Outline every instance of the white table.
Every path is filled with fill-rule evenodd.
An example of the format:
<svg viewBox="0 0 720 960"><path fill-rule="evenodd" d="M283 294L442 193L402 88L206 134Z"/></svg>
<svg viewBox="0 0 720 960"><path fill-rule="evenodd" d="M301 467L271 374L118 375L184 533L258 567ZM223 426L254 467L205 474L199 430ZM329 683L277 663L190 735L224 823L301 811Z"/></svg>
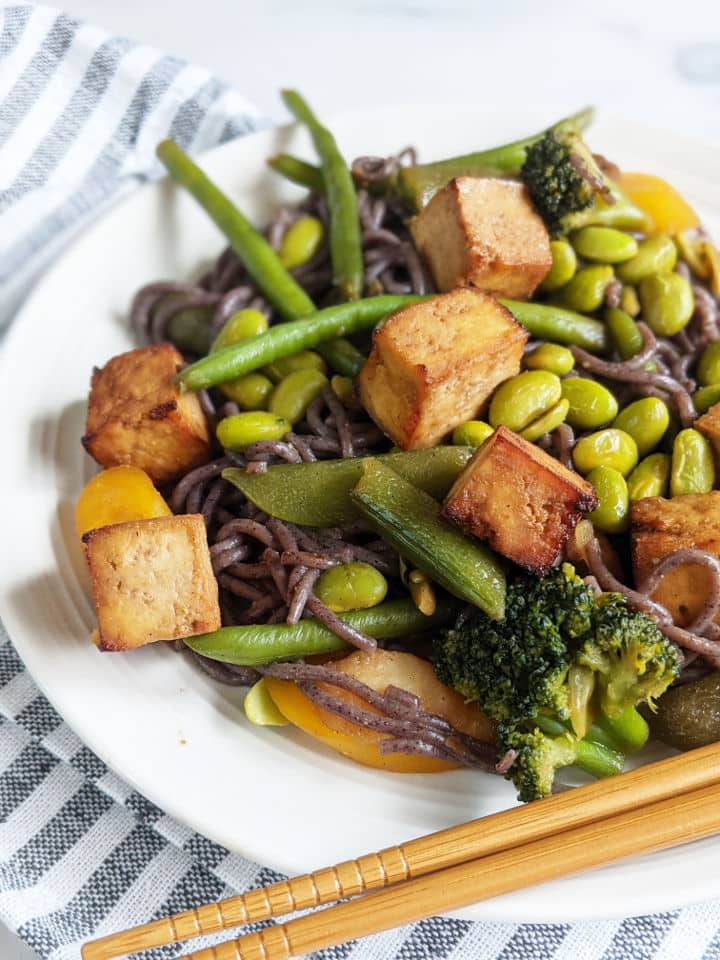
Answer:
<svg viewBox="0 0 720 960"><path fill-rule="evenodd" d="M283 86L299 87L322 114L383 103L507 98L552 100L572 108L592 101L654 125L720 141L720 6L716 0L638 0L604 0L601 4L570 0L516 0L511 4L497 0L322 0L174 0L174 4L132 0L57 0L57 5L114 32L130 36L208 66L237 87L273 119L285 117L276 91ZM30 960L32 954L0 927L0 956L6 960Z"/></svg>

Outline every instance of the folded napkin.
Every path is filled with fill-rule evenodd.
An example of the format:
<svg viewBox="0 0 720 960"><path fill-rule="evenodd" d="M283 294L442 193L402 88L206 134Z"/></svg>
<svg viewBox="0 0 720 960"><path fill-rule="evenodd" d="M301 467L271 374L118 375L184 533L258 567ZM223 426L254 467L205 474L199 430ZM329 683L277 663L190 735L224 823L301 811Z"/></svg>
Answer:
<svg viewBox="0 0 720 960"><path fill-rule="evenodd" d="M34 278L83 225L147 178L161 173L152 155L156 141L170 135L193 153L258 128L264 121L239 94L201 68L106 33L52 9L22 4L0 9L0 322L8 322ZM79 740L38 690L0 626L0 919L45 959L78 960L81 942L278 879L277 874L226 850L169 817L116 776ZM720 903L709 903L653 916L582 924L491 924L436 918L323 952L323 958L363 960L676 960L720 959ZM169 960L187 951L180 946L145 953L147 960Z"/></svg>

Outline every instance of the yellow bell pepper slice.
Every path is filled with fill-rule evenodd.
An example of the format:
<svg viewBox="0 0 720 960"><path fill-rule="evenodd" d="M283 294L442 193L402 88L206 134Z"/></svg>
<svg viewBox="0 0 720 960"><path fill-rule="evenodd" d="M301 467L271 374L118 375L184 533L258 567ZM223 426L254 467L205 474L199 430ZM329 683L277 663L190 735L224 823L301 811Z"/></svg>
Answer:
<svg viewBox="0 0 720 960"><path fill-rule="evenodd" d="M658 176L642 173L622 172L617 182L620 187L638 207L648 214L652 221L652 227L648 232L654 234L665 234L674 235L680 232L698 227L700 223L699 217L693 209L676 190L666 181Z"/></svg>
<svg viewBox="0 0 720 960"><path fill-rule="evenodd" d="M75 514L76 529L79 536L93 529L123 522L171 515L171 510L146 473L141 469L130 466L117 466L102 471L90 479L83 489L77 502Z"/></svg>

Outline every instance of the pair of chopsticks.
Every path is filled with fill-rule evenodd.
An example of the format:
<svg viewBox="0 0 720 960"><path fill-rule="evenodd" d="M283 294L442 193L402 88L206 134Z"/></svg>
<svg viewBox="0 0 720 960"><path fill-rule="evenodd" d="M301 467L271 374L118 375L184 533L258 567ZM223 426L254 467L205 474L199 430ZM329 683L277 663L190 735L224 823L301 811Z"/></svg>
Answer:
<svg viewBox="0 0 720 960"><path fill-rule="evenodd" d="M109 960L143 950L352 897L349 901L187 955L180 960L286 960L512 891L628 857L664 849L720 832L720 744L712 744L591 785L580 787L534 803L465 823L382 851L185 912L90 942L82 948L82 960Z"/></svg>

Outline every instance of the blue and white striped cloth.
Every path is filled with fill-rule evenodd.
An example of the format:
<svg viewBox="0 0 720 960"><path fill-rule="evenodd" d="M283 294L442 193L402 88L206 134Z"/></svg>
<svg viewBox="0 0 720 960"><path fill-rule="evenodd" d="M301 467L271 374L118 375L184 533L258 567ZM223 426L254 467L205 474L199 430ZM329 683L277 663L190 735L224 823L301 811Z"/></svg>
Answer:
<svg viewBox="0 0 720 960"><path fill-rule="evenodd" d="M155 143L168 134L194 152L257 128L263 121L240 95L204 70L80 22L51 8L23 4L0 9L0 321L8 322L34 278L84 224L158 170L152 157ZM76 960L85 940L272 881L277 875L222 848L170 818L127 785L88 750L41 695L0 626L0 919L45 959ZM480 924L437 918L325 952L324 957L360 960L651 960L720 960L720 904L710 903L653 916L582 924ZM168 960L184 950L168 947L144 956Z"/></svg>

